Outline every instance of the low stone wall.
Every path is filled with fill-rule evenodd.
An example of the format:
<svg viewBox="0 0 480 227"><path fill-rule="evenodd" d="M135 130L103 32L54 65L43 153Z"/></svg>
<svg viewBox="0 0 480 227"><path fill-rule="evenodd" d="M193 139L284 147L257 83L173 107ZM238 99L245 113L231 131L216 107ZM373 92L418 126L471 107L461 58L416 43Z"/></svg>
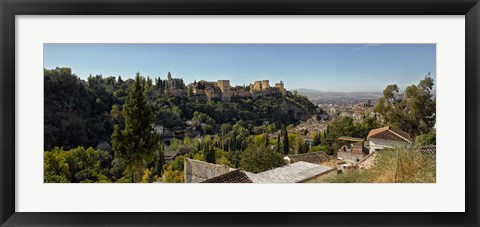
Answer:
<svg viewBox="0 0 480 227"><path fill-rule="evenodd" d="M358 159L358 161L362 160L366 155L367 154L360 154L348 152L338 151L337 153L337 157L342 159L348 162L351 162L356 163Z"/></svg>
<svg viewBox="0 0 480 227"><path fill-rule="evenodd" d="M334 169L329 170L318 175L307 180L300 182L303 183L322 183L329 182L333 179L334 179L337 174L337 169L334 168Z"/></svg>
<svg viewBox="0 0 480 227"><path fill-rule="evenodd" d="M196 183L201 182L214 177L222 175L226 173L230 172L230 168L225 165L218 165L205 162L186 158L184 160L184 177L185 183Z"/></svg>

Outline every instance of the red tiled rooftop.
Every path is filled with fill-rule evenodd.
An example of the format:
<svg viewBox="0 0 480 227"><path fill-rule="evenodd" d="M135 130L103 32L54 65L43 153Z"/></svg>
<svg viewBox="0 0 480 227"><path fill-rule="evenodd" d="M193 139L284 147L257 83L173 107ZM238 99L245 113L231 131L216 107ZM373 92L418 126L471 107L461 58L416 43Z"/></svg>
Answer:
<svg viewBox="0 0 480 227"><path fill-rule="evenodd" d="M251 179L243 172L239 170L235 170L219 176L206 180L200 183L253 183Z"/></svg>
<svg viewBox="0 0 480 227"><path fill-rule="evenodd" d="M293 163L301 161L318 164L321 164L325 162L328 162L334 159L333 157L326 154L325 152L321 151L319 152L308 153L304 154L290 155L287 157L289 158L291 163Z"/></svg>
<svg viewBox="0 0 480 227"><path fill-rule="evenodd" d="M413 140L408 133L402 131L398 129L396 129L392 128L388 126L386 127L371 130L368 135L367 138L373 138L391 141L398 142L409 143L413 143Z"/></svg>

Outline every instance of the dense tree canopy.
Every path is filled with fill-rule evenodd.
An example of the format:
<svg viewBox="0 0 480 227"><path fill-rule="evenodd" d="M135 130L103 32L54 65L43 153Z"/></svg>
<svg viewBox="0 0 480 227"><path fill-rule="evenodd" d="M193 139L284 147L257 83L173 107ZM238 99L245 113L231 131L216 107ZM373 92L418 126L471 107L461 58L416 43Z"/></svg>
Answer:
<svg viewBox="0 0 480 227"><path fill-rule="evenodd" d="M44 182L49 183L64 183L68 182L79 183L88 183L95 182L106 183L110 182L109 177L109 155L102 152L102 151L91 148L85 149L82 147L79 147L66 151L57 147L53 150L44 152ZM107 163L107 165L103 165L103 163Z"/></svg>
<svg viewBox="0 0 480 227"><path fill-rule="evenodd" d="M103 141L108 141L113 130L112 124L107 114L113 104L117 102L115 98L106 92L102 84L95 84L91 86L87 86L68 68L58 68L50 70L44 69L44 149L49 150L57 146L68 149L80 146L90 146L94 147L99 143Z"/></svg>
<svg viewBox="0 0 480 227"><path fill-rule="evenodd" d="M415 139L415 141L414 145L419 147L424 146L435 145L436 143L436 133L433 129L431 132L417 136Z"/></svg>
<svg viewBox="0 0 480 227"><path fill-rule="evenodd" d="M436 123L436 102L433 96L432 91L434 84L433 78L428 75L417 85L412 85L407 87L403 93L400 93L397 85L388 85L383 92L383 97L381 97L375 107L375 111L379 113L387 125L397 128L409 133L410 135L415 136L422 134L429 133Z"/></svg>
<svg viewBox="0 0 480 227"><path fill-rule="evenodd" d="M69 68L58 68L50 70L44 69L45 93L45 107L44 112L45 130L45 150L50 150L57 146L68 149L80 146L95 146L103 141L110 142L114 124L118 125L123 128L125 121L123 114L123 106L127 101L129 94L129 89L134 86L136 80L130 79L124 80L120 77L89 76L87 81L80 80ZM271 132L284 123L286 125L300 121L288 112L288 108L295 108L307 115L315 113L316 108L306 97L289 93L285 96L276 94L253 98L242 97L244 98L233 97L231 102L223 102L219 100L205 101L186 96L175 96L153 92L154 89L163 89L168 83L160 78L154 78L155 86L150 78L140 77L141 83L154 113L154 123L168 128L185 127L185 121L193 119L195 112L203 114L201 118L209 120L203 131L211 133L220 132L220 125L225 123L233 125L238 121L250 122L242 127L246 127L250 124L259 126L265 121L272 123L265 131ZM175 86L184 87L182 79L174 79Z"/></svg>

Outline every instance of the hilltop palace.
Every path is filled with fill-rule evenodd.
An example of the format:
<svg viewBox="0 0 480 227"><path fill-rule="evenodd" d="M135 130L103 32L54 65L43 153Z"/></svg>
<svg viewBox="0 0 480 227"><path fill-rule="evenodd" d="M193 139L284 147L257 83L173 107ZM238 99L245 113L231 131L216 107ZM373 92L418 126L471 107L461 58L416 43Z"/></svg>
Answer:
<svg viewBox="0 0 480 227"><path fill-rule="evenodd" d="M196 81L185 86L182 79L173 78L169 71L165 86L159 89L155 89L154 92L158 94L164 93L173 95L174 96L182 96L187 95L199 100L207 100L218 99L226 102L230 101L232 97L258 97L270 94L281 94L285 95L287 91L284 87L284 84L281 80L279 83L275 83L275 87L271 87L268 80L256 81L248 86L238 86L232 87L230 84L230 80L206 81L204 80Z"/></svg>

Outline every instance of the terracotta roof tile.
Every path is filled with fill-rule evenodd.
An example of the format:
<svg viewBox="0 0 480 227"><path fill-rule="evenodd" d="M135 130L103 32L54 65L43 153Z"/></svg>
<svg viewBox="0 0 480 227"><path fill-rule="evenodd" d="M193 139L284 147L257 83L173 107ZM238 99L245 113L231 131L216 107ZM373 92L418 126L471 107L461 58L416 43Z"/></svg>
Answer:
<svg viewBox="0 0 480 227"><path fill-rule="evenodd" d="M398 142L409 143L413 143L413 140L408 133L404 132L400 130L391 128L392 127L387 126L387 127L380 128L371 130L368 135L367 138L373 138L391 141Z"/></svg>
<svg viewBox="0 0 480 227"><path fill-rule="evenodd" d="M367 137L368 138L382 132L389 130L389 126L384 127L375 129L372 129L369 133Z"/></svg>
<svg viewBox="0 0 480 227"><path fill-rule="evenodd" d="M301 161L317 164L321 164L325 162L328 162L335 158L326 154L322 151L318 152L316 152L303 154L293 155L289 155L288 158L289 158L291 163L293 163Z"/></svg>
<svg viewBox="0 0 480 227"><path fill-rule="evenodd" d="M253 183L251 179L243 172L239 170L235 170L219 176L206 180L200 183Z"/></svg>
<svg viewBox="0 0 480 227"><path fill-rule="evenodd" d="M407 133L398 129L392 128L390 128L390 130L405 138L407 140L411 142L412 143L414 142L410 135Z"/></svg>

